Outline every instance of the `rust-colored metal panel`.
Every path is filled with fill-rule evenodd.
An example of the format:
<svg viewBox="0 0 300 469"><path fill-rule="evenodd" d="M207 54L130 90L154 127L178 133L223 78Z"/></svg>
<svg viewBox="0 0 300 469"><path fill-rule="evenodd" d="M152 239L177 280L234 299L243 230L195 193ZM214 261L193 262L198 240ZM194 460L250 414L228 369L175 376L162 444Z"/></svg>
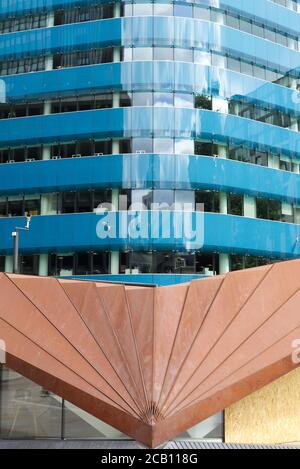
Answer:
<svg viewBox="0 0 300 469"><path fill-rule="evenodd" d="M0 274L0 338L6 342L8 366L123 432L151 447L157 446L299 366L292 361L292 342L300 337L300 259L229 274L170 287L143 287L5 274Z"/></svg>

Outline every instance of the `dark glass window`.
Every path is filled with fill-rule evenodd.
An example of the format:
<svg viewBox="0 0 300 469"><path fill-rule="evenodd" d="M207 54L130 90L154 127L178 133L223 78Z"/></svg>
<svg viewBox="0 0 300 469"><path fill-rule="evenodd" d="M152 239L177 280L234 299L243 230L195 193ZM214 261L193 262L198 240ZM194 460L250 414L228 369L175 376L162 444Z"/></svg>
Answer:
<svg viewBox="0 0 300 469"><path fill-rule="evenodd" d="M90 263L91 259L91 256L89 252L83 252L75 254L75 275L88 275L91 271L91 267Z"/></svg>
<svg viewBox="0 0 300 469"><path fill-rule="evenodd" d="M229 194L228 197L228 213L232 215L241 216L243 216L243 196L235 194Z"/></svg>
<svg viewBox="0 0 300 469"><path fill-rule="evenodd" d="M94 149L95 155L107 155L112 154L112 141L110 140L106 140L104 141L96 141L95 144L95 151Z"/></svg>
<svg viewBox="0 0 300 469"><path fill-rule="evenodd" d="M183 253L175 253L174 256L174 273L177 274L194 274L196 271L196 263L195 254Z"/></svg>
<svg viewBox="0 0 300 469"><path fill-rule="evenodd" d="M73 275L74 269L74 255L72 254L63 254L59 255L55 254L50 254L49 257L49 275L52 276L64 276Z"/></svg>
<svg viewBox="0 0 300 469"><path fill-rule="evenodd" d="M0 217L4 217L7 216L7 199L1 197L0 200Z"/></svg>
<svg viewBox="0 0 300 469"><path fill-rule="evenodd" d="M274 200L263 199L257 198L257 218L269 220L280 221L281 219L282 213L282 209L281 202Z"/></svg>
<svg viewBox="0 0 300 469"><path fill-rule="evenodd" d="M213 154L213 143L211 142L203 142L195 141L195 155L210 156L214 155Z"/></svg>
<svg viewBox="0 0 300 469"><path fill-rule="evenodd" d="M173 255L172 253L157 252L155 255L155 261L154 268L156 273L168 274L173 273L174 268Z"/></svg>
<svg viewBox="0 0 300 469"><path fill-rule="evenodd" d="M61 207L62 213L74 213L75 211L76 192L64 192L66 193L62 193L62 209Z"/></svg>
<svg viewBox="0 0 300 469"><path fill-rule="evenodd" d="M244 263L244 257L240 255L231 255L230 258L230 270L233 271L242 270L245 268Z"/></svg>
<svg viewBox="0 0 300 469"><path fill-rule="evenodd" d="M209 212L218 213L220 210L220 198L219 193L207 190L205 191L196 191L195 194L196 204L200 204L196 206L198 210L201 209L201 205L203 204L204 206L204 210L205 212Z"/></svg>
<svg viewBox="0 0 300 469"><path fill-rule="evenodd" d="M104 190L95 190L91 192L92 196L92 211L94 211L98 208L103 204L111 204L112 199L112 195L111 190L107 190L103 189Z"/></svg>
<svg viewBox="0 0 300 469"><path fill-rule="evenodd" d="M77 195L76 208L76 212L80 213L83 212L90 212L91 210L92 199L90 190L85 192L78 192Z"/></svg>
<svg viewBox="0 0 300 469"><path fill-rule="evenodd" d="M8 200L8 215L11 216L23 216L24 214L24 202L23 197L20 197L19 200Z"/></svg>
<svg viewBox="0 0 300 469"><path fill-rule="evenodd" d="M198 274L202 274L208 276L216 275L219 274L219 255L214 253L206 253L198 252L200 253L196 253L196 273Z"/></svg>
<svg viewBox="0 0 300 469"><path fill-rule="evenodd" d="M0 272L4 272L5 270L5 256L0 256ZM1 434L1 429L0 432Z"/></svg>
<svg viewBox="0 0 300 469"><path fill-rule="evenodd" d="M91 255L91 273L94 274L107 274L111 271L109 271L110 266L109 265L110 257L110 253L106 252L92 252Z"/></svg>
<svg viewBox="0 0 300 469"><path fill-rule="evenodd" d="M24 215L29 214L33 216L40 215L41 202L40 197L34 198L32 199L25 197L24 202Z"/></svg>
<svg viewBox="0 0 300 469"><path fill-rule="evenodd" d="M152 271L152 253L150 252L136 252L134 251L129 253L130 262L130 266L129 266L131 273L141 273L145 274L153 272Z"/></svg>
<svg viewBox="0 0 300 469"><path fill-rule="evenodd" d="M38 275L39 271L39 256L37 255L24 255L20 256L20 273L26 275Z"/></svg>
<svg viewBox="0 0 300 469"><path fill-rule="evenodd" d="M125 154L132 153L132 149L131 140L129 139L119 140L119 150L121 154Z"/></svg>

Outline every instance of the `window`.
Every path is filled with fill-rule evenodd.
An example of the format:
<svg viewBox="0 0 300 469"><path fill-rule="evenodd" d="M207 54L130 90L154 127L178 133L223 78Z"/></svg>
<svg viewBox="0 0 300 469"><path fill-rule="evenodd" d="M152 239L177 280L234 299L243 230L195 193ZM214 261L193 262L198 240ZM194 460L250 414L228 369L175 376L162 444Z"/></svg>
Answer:
<svg viewBox="0 0 300 469"><path fill-rule="evenodd" d="M245 268L244 263L244 257L240 255L231 255L230 258L230 270L233 271L243 270Z"/></svg>
<svg viewBox="0 0 300 469"><path fill-rule="evenodd" d="M241 70L241 61L239 59L235 59L230 57L228 57L227 62L227 67L228 69L233 71L240 72Z"/></svg>
<svg viewBox="0 0 300 469"><path fill-rule="evenodd" d="M46 391L38 385L10 369L2 366L2 374L0 371L1 387L1 399L0 403L1 409L1 438L21 439L31 438L61 438L62 408L62 399Z"/></svg>
<svg viewBox="0 0 300 469"><path fill-rule="evenodd" d="M172 253L168 253L158 252L156 253L155 254L155 261L154 268L156 273L168 274L173 273L174 270L173 255Z"/></svg>
<svg viewBox="0 0 300 469"><path fill-rule="evenodd" d="M149 16L153 15L153 6L150 2L150 4L143 3L141 4L134 4L133 7L133 16Z"/></svg>
<svg viewBox="0 0 300 469"><path fill-rule="evenodd" d="M154 16L173 16L173 5L171 4L166 4L160 3L162 4L155 4L154 2L154 13L153 11Z"/></svg>
<svg viewBox="0 0 300 469"><path fill-rule="evenodd" d="M59 255L55 254L50 254L49 257L49 275L52 276L64 276L73 275L74 269L74 255L72 254Z"/></svg>
<svg viewBox="0 0 300 469"><path fill-rule="evenodd" d="M131 205L132 210L150 210L152 206L153 200L153 191L151 190L133 190L131 195L132 199L131 201L132 203L132 207Z"/></svg>
<svg viewBox="0 0 300 469"><path fill-rule="evenodd" d="M104 205L111 204L112 200L112 194L111 190L99 189L97 190L93 190L91 191L92 205L92 211L96 212L96 209L101 207L101 205L106 204Z"/></svg>
<svg viewBox="0 0 300 469"><path fill-rule="evenodd" d="M153 60L153 48L149 47L136 47L132 49L132 60L137 61L142 61Z"/></svg>
<svg viewBox="0 0 300 469"><path fill-rule="evenodd" d="M235 194L229 194L228 197L228 213L232 215L241 216L243 216L243 196Z"/></svg>
<svg viewBox="0 0 300 469"><path fill-rule="evenodd" d="M61 194L62 202L61 213L74 213L75 211L75 207L76 193L74 192L66 192Z"/></svg>
<svg viewBox="0 0 300 469"><path fill-rule="evenodd" d="M132 196L132 191L128 189L121 189L119 193L119 210L125 211L130 209L132 202L131 194Z"/></svg>
<svg viewBox="0 0 300 469"><path fill-rule="evenodd" d="M205 109L208 110L212 110L212 98L204 95L196 95L195 98L195 108Z"/></svg>
<svg viewBox="0 0 300 469"><path fill-rule="evenodd" d="M184 93L175 93L174 96L174 106L180 108L194 108L194 97L192 94Z"/></svg>
<svg viewBox="0 0 300 469"><path fill-rule="evenodd" d="M79 192L77 193L76 210L77 213L88 212L92 211L91 210L91 205L92 201L91 192L89 191L85 192Z"/></svg>
<svg viewBox="0 0 300 469"><path fill-rule="evenodd" d="M154 208L158 210L170 210L173 208L174 200L174 191L172 190L154 190L153 193L153 198Z"/></svg>
<svg viewBox="0 0 300 469"><path fill-rule="evenodd" d="M184 139L175 139L175 154L189 154L193 155L194 153L194 148L195 144L194 140Z"/></svg>
<svg viewBox="0 0 300 469"><path fill-rule="evenodd" d="M18 197L15 196L11 198L9 196L8 201L8 216L13 217L22 217L24 214L24 201L22 196Z"/></svg>
<svg viewBox="0 0 300 469"><path fill-rule="evenodd" d="M209 21L210 19L210 9L208 8L198 7L198 4L194 9L194 17L197 19L205 20Z"/></svg>
<svg viewBox="0 0 300 469"><path fill-rule="evenodd" d="M167 154L173 154L174 152L174 143L173 139L166 138L162 138L160 139L155 139L153 140L154 144L154 153Z"/></svg>
<svg viewBox="0 0 300 469"><path fill-rule="evenodd" d="M153 93L141 92L134 92L136 93L132 93L132 105L135 106L152 106L153 104Z"/></svg>
<svg viewBox="0 0 300 469"><path fill-rule="evenodd" d="M196 191L195 194L195 198L197 210L203 211L203 208L205 212L208 212L219 213L220 209L220 200L219 193L207 190L205 191Z"/></svg>
<svg viewBox="0 0 300 469"><path fill-rule="evenodd" d="M196 273L208 276L211 276L219 274L219 256L218 254L210 253L206 253L198 252L200 253L196 253Z"/></svg>
<svg viewBox="0 0 300 469"><path fill-rule="evenodd" d="M125 154L132 153L132 149L131 140L129 139L119 140L119 150L121 154Z"/></svg>
<svg viewBox="0 0 300 469"><path fill-rule="evenodd" d="M186 274L184 275L190 274L194 274L196 270L195 258L195 254L183 253L175 253L174 256L174 273L177 274Z"/></svg>
<svg viewBox="0 0 300 469"><path fill-rule="evenodd" d="M39 256L37 255L24 255L20 256L20 273L24 275L38 275L39 271Z"/></svg>
<svg viewBox="0 0 300 469"><path fill-rule="evenodd" d="M5 270L5 256L0 256L0 272L4 272ZM0 216L1 218L1 213Z"/></svg>
<svg viewBox="0 0 300 469"><path fill-rule="evenodd" d="M153 140L149 138L134 138L132 141L132 152L135 153L152 153L153 151Z"/></svg>
<svg viewBox="0 0 300 469"><path fill-rule="evenodd" d="M293 205L283 202L282 205L282 212L281 221L287 223L293 223L295 222L294 215L294 210Z"/></svg>
<svg viewBox="0 0 300 469"><path fill-rule="evenodd" d="M171 47L155 47L154 50L154 60L161 60L172 61L174 57L174 49Z"/></svg>
<svg viewBox="0 0 300 469"><path fill-rule="evenodd" d="M132 106L132 94L130 93L122 92L124 93L120 93L120 107L128 107Z"/></svg>
<svg viewBox="0 0 300 469"><path fill-rule="evenodd" d="M194 211L195 209L195 193L194 191L182 190L175 190L175 206L176 210Z"/></svg>
<svg viewBox="0 0 300 469"><path fill-rule="evenodd" d="M257 198L256 205L257 203L257 218L269 220L279 221L281 220L282 210L281 202L273 200L263 199Z"/></svg>
<svg viewBox="0 0 300 469"><path fill-rule="evenodd" d="M110 262L110 253L106 252L91 252L91 262L90 260L91 272L93 274L106 274L110 273L109 260Z"/></svg>
<svg viewBox="0 0 300 469"><path fill-rule="evenodd" d="M191 49L187 49L175 48L174 51L174 59L175 61L188 62L193 62L193 50Z"/></svg>
<svg viewBox="0 0 300 469"><path fill-rule="evenodd" d="M112 141L110 140L105 140L103 141L95 141L94 146L94 154L97 155L108 155L112 154Z"/></svg>
<svg viewBox="0 0 300 469"><path fill-rule="evenodd" d="M130 252L129 254L128 252L129 264L127 268L126 267L125 273L140 274L140 273L145 274L151 273L152 271L152 253L150 252L141 252L143 253L135 252Z"/></svg>
<svg viewBox="0 0 300 469"><path fill-rule="evenodd" d="M35 197L25 196L24 199L24 214L30 214L31 216L35 216L40 215L41 201L40 196L38 195Z"/></svg>
<svg viewBox="0 0 300 469"><path fill-rule="evenodd" d="M203 142L195 141L195 155L212 156L213 154L213 143L211 142Z"/></svg>
<svg viewBox="0 0 300 469"><path fill-rule="evenodd" d="M193 7L189 5L182 5L174 4L174 16L188 17L191 18L193 17Z"/></svg>
<svg viewBox="0 0 300 469"><path fill-rule="evenodd" d="M86 252L82 252L84 253L77 253L75 256L75 275L87 275L89 274L91 270L90 261L90 254Z"/></svg>
<svg viewBox="0 0 300 469"><path fill-rule="evenodd" d="M154 102L154 106L163 107L172 107L174 104L174 94L172 93L161 93L155 92L157 93L153 93ZM176 101L176 96L175 98L175 103Z"/></svg>

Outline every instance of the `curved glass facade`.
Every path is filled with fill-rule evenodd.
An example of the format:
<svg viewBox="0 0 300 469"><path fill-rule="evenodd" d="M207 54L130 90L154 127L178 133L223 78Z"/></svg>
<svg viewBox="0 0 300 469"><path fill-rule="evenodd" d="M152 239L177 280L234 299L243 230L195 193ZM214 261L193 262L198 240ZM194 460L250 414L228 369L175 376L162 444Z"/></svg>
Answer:
<svg viewBox="0 0 300 469"><path fill-rule="evenodd" d="M68 0L6 1L0 4L0 270L12 271L12 231L23 223L25 214L32 214L31 229L20 236L20 272L44 275L72 275L138 282L167 284L296 257L300 255L300 26L299 3L293 0L222 0L123 2ZM183 208L189 217L188 233L178 213ZM167 213L169 222L167 233L163 229ZM189 235L194 229L197 239L192 242ZM130 229L135 224L135 237Z"/></svg>

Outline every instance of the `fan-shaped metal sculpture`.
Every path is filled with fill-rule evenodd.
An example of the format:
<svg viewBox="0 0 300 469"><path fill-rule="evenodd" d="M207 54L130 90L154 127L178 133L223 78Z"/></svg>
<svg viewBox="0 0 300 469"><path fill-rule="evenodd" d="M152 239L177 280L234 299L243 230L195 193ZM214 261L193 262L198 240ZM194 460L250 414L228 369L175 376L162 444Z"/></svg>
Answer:
<svg viewBox="0 0 300 469"><path fill-rule="evenodd" d="M57 394L137 440L153 448L290 371L297 366L292 360L292 342L300 337L300 260L231 273L223 276L194 281L189 284L161 288L132 286L5 274L0 274L0 338L7 343L7 365L49 390Z"/></svg>

